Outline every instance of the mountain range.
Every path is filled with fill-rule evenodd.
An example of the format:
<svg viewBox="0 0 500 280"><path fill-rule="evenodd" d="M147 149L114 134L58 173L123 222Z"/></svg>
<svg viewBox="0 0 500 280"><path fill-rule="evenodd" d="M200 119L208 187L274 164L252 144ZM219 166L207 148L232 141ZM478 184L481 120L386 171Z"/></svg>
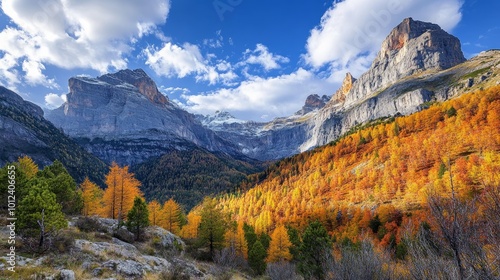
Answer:
<svg viewBox="0 0 500 280"><path fill-rule="evenodd" d="M0 163L12 161L23 153L33 157L38 164L43 165L60 158L81 158L80 162L91 162L105 170L105 165L115 161L122 165L131 165L140 175L145 189L152 193L167 187L165 182L159 182L148 171L158 174L167 169L169 156L182 157L200 153L210 159L214 156L217 162L231 166L236 162L252 165L257 168L228 169L242 176L262 169L262 161L271 161L291 156L331 142L361 124L383 118L401 115L408 115L428 107L432 102L450 99L472 90L499 84L500 52L495 50L482 53L467 61L461 50L459 39L447 33L437 25L407 18L393 30L384 41L378 54L367 72L356 79L348 72L341 87L330 96L310 95L303 107L292 116L279 118L266 123L239 120L227 112L218 112L210 116L194 115L179 107L160 92L152 79L141 69L131 70L127 69L97 77L78 76L70 79L67 100L61 107L46 114L37 106L23 100L14 93L4 88L0 92L1 101L0 136L4 143ZM76 167L71 170L80 179L85 172L98 174L92 169L80 170ZM218 192L226 188L214 187ZM203 195L214 191L204 190ZM170 171L177 176L183 177L174 171ZM152 163L158 166L150 169Z"/></svg>

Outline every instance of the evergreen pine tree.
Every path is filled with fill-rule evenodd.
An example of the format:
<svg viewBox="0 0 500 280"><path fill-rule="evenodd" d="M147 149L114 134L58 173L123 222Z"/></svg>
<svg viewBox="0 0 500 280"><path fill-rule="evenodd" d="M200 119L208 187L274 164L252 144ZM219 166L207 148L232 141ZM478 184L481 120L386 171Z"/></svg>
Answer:
<svg viewBox="0 0 500 280"><path fill-rule="evenodd" d="M61 209L61 205L57 203L55 194L50 191L47 182L40 178L35 178L33 182L28 194L20 201L17 211L17 221L18 229L23 237L30 239L38 239L36 248L42 251L47 243L46 240L52 237L61 229L67 227L67 222Z"/></svg>
<svg viewBox="0 0 500 280"><path fill-rule="evenodd" d="M331 252L331 240L324 226L318 221L314 222L310 223L304 232L302 243L300 247L300 259L298 265L299 271L307 278L324 279L324 272L321 265Z"/></svg>
<svg viewBox="0 0 500 280"><path fill-rule="evenodd" d="M253 245L251 249L248 254L248 262L250 266L254 271L256 275L261 275L265 272L266 268L266 264L265 259L267 254L265 249L261 242L258 239Z"/></svg>
<svg viewBox="0 0 500 280"><path fill-rule="evenodd" d="M146 203L141 197L137 196L134 200L133 208L128 212L126 225L129 230L135 234L137 240L139 240L143 231L149 224L149 217L148 208Z"/></svg>
<svg viewBox="0 0 500 280"><path fill-rule="evenodd" d="M225 221L224 216L221 210L217 208L217 201L214 199L209 197L204 199L200 213L201 219L198 230L199 242L199 246L209 245L210 255L213 257L216 249L221 249L224 243L225 225Z"/></svg>

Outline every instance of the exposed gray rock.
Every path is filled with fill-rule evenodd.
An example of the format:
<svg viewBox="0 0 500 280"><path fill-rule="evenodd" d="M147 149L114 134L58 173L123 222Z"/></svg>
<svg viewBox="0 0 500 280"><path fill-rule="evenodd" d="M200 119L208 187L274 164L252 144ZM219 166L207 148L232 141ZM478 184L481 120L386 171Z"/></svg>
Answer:
<svg viewBox="0 0 500 280"><path fill-rule="evenodd" d="M138 279L142 278L145 274L145 266L137 261L129 260L110 260L103 263L102 266L104 268L115 271L122 276L128 279Z"/></svg>
<svg viewBox="0 0 500 280"><path fill-rule="evenodd" d="M135 240L135 235L129 231L128 230L128 229L123 226L114 232L113 236L117 238L122 241L126 242L131 243Z"/></svg>
<svg viewBox="0 0 500 280"><path fill-rule="evenodd" d="M428 70L441 70L450 68L463 62L466 60L461 50L460 41L455 37L442 30L438 25L419 21L415 21L411 18L407 18L395 28L391 32L382 44L381 49L372 64L370 69L357 80L347 95L344 106L348 107L363 100L365 98L381 89L387 87L403 78Z"/></svg>
<svg viewBox="0 0 500 280"><path fill-rule="evenodd" d="M168 231L160 227L156 226L153 226L146 229L145 233L148 238L153 240L156 239L159 241L159 245L167 249L184 251L186 245L182 240L182 239Z"/></svg>
<svg viewBox="0 0 500 280"><path fill-rule="evenodd" d="M326 95L320 96L316 94L312 94L314 95L309 95L306 99L305 103L301 110L300 110L294 114L299 115L304 115L315 110L317 110L323 108L330 99L330 97Z"/></svg>
<svg viewBox="0 0 500 280"><path fill-rule="evenodd" d="M64 269L60 271L60 276L59 274L60 280L76 280L74 271L65 269Z"/></svg>

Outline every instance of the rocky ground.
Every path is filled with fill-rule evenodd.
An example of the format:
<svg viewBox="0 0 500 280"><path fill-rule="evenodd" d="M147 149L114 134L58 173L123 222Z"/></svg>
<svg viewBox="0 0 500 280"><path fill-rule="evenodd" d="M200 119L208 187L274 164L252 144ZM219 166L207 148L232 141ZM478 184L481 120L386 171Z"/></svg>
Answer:
<svg viewBox="0 0 500 280"><path fill-rule="evenodd" d="M140 242L133 242L134 235L124 228L117 229L118 225L116 220L108 219L95 219L91 221L77 217L71 220L67 229L60 233L51 251L42 255L33 255L22 251L22 241L18 240L16 272L13 273L7 270L7 241L8 232L3 228L0 234L4 241L1 247L0 268L0 279L60 279L64 280L83 279L193 279L249 279L241 273L212 264L194 260L185 253L186 245L179 237L159 227L149 227L145 232L145 239Z"/></svg>

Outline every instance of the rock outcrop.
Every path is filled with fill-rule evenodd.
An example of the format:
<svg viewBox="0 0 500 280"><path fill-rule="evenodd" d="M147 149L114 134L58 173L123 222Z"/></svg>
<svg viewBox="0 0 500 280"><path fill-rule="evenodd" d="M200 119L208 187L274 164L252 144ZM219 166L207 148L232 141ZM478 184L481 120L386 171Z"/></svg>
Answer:
<svg viewBox="0 0 500 280"><path fill-rule="evenodd" d="M304 115L316 110L323 108L330 99L330 97L326 95L320 96L316 94L312 94L307 97L304 105L301 110L300 110L295 114L298 115Z"/></svg>
<svg viewBox="0 0 500 280"><path fill-rule="evenodd" d="M351 90L356 79L348 72L345 77L341 86L332 97L331 101L334 105L337 104L343 103L345 100L347 95L350 91Z"/></svg>
<svg viewBox="0 0 500 280"><path fill-rule="evenodd" d="M158 156L171 149L182 149L187 146L194 144L211 151L222 151L231 154L237 154L237 149L231 144L204 127L196 120L194 116L172 103L158 91L156 85L143 70L123 70L113 74L107 74L96 78L82 77L74 77L69 80L70 91L67 96L67 102L57 109L48 114L47 118L71 137L75 139L89 151L107 162L116 161L121 164L134 164L139 163L153 156Z"/></svg>

